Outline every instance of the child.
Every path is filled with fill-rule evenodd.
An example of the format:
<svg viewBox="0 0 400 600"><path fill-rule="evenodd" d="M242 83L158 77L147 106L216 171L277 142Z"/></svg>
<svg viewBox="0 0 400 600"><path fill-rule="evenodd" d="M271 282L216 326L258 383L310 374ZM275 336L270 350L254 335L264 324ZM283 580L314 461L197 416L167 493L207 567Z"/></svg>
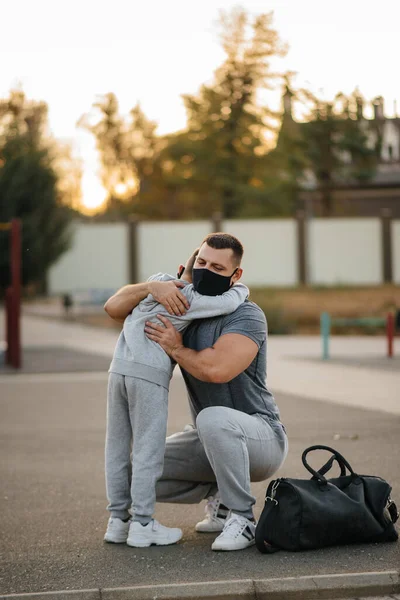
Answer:
<svg viewBox="0 0 400 600"><path fill-rule="evenodd" d="M156 318L156 314L163 314L169 318L178 331L184 331L193 319L208 318L234 312L249 295L248 287L237 283L220 296L204 296L195 291L192 282L192 270L197 254L197 250L186 263L181 279L185 286L181 291L189 301L191 307L186 314L178 317L169 315L162 305L156 302L151 294L140 303L125 320L109 370L106 446L106 485L109 504L107 508L111 514L104 539L108 542L125 543L134 547L146 547L152 545L167 545L175 543L183 536L179 528L170 528L162 525L152 517L156 498L156 483L162 474L164 458L168 408L168 389L174 366L169 357L158 344L148 339L144 332L145 322ZM166 281L176 279L170 275L158 274L149 279ZM133 519L129 512L132 507Z"/></svg>

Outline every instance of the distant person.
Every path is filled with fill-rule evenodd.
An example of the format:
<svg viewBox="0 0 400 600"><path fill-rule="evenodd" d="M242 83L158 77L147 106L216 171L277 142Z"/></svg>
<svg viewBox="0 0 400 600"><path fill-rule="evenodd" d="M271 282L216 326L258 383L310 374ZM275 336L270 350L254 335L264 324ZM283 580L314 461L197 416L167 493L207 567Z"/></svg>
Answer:
<svg viewBox="0 0 400 600"><path fill-rule="evenodd" d="M64 310L65 315L67 318L70 314L70 311L73 305L73 299L71 294L69 293L64 293L62 297L62 302Z"/></svg>
<svg viewBox="0 0 400 600"><path fill-rule="evenodd" d="M156 315L169 313L149 293L126 318L115 349L109 372L106 447L105 451L107 496L109 501L108 509L111 514L104 539L108 542L123 543L136 547L146 547L153 544L164 545L176 543L182 536L182 529L165 527L153 518L156 498L156 484L163 471L168 409L168 390L174 366L170 358L160 345L149 339L145 334L145 322L151 320L157 323ZM193 319L214 317L233 312L248 296L249 292L247 287L239 283L216 296L207 295L202 283L196 279L192 282L192 270L197 250L189 259L184 267L180 264L178 276L183 284L182 293L190 305L190 309L184 314L171 318L178 331L184 331ZM165 273L152 276L151 281L169 281L177 279ZM130 459L132 448L132 466Z"/></svg>
<svg viewBox="0 0 400 600"><path fill-rule="evenodd" d="M188 392L191 412L194 417L194 428L188 428L167 438L163 473L156 486L157 502L196 503L207 499L205 519L196 525L196 531L220 533L211 546L213 550L237 550L244 549L254 544L256 526L253 513L254 497L251 491L250 481L262 481L272 476L284 462L288 449L286 432L280 420L279 410L266 384L267 331L265 316L258 306L247 300L230 315L196 320L186 329L183 339L170 320L160 315L163 326L147 321L146 328L149 338L159 344L171 358L180 365ZM242 276L241 262L244 246L231 234L217 233L207 236L201 246L193 268L193 282L199 291L213 296L231 288ZM187 308L187 301L179 287L179 282L165 281L127 285L109 299L105 307L109 315L117 321L123 321L138 304L151 292L170 314L181 315Z"/></svg>

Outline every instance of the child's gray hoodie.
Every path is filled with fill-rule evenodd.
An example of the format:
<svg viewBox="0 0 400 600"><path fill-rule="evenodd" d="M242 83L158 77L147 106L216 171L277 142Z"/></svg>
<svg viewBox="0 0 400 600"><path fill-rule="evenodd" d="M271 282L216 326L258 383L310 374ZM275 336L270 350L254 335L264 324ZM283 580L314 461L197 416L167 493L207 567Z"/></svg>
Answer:
<svg viewBox="0 0 400 600"><path fill-rule="evenodd" d="M171 360L161 346L147 337L144 330L146 321L158 322L156 315L161 314L167 317L178 331L183 332L193 320L214 317L234 312L248 297L249 291L245 285L238 283L234 285L226 292L218 296L208 296L202 295L195 291L193 285L182 281L186 285L180 291L185 295L191 307L184 316L171 316L162 305L155 301L151 293L143 300L139 304L125 320L121 333L117 342L109 372L144 379L169 389L169 384L175 364ZM177 279L171 275L159 273L148 280L168 281Z"/></svg>

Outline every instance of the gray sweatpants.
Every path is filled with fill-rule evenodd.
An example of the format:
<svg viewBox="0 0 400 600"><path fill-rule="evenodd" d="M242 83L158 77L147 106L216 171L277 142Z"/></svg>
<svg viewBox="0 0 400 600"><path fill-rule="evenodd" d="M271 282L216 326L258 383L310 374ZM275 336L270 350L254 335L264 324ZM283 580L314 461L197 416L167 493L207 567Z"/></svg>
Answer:
<svg viewBox="0 0 400 600"><path fill-rule="evenodd" d="M238 514L251 518L255 498L251 492L250 481L262 481L272 476L284 462L288 449L288 441L283 426L277 422L268 422L258 415L250 415L227 407L217 406L203 409L196 418L196 429L175 434L167 438L163 474L156 487L157 501L179 503L197 503L219 490L222 503Z"/></svg>
<svg viewBox="0 0 400 600"><path fill-rule="evenodd" d="M153 515L156 497L156 483L162 474L165 448L168 408L168 392L164 387L141 379L110 373L108 385L107 420L105 455L106 487L108 502L108 509L113 517L124 519L130 517L129 508L136 515L149 517Z"/></svg>

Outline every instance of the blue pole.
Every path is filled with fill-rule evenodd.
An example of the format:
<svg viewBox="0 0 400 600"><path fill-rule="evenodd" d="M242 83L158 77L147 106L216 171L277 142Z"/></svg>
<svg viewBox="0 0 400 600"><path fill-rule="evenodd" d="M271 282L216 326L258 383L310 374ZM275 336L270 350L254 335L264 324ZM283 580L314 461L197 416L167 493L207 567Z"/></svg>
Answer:
<svg viewBox="0 0 400 600"><path fill-rule="evenodd" d="M320 320L320 324L322 343L322 360L329 360L329 346L330 324L330 317L329 313L325 312L321 314Z"/></svg>

